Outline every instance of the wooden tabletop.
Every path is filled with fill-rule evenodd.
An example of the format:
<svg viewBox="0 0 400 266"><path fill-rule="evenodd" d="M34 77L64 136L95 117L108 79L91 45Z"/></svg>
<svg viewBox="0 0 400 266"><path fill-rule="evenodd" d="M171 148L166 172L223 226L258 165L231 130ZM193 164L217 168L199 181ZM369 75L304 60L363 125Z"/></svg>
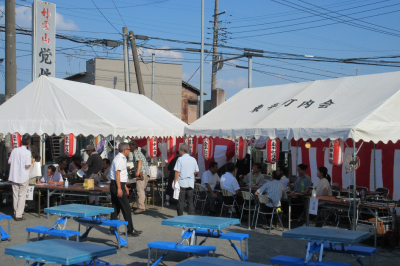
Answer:
<svg viewBox="0 0 400 266"><path fill-rule="evenodd" d="M331 196L317 196L313 198L320 200L332 203L344 204L348 205L349 203L350 202L343 201L340 199L335 198L337 197ZM395 207L382 206L371 204L368 202L364 203L360 203L359 206L362 207L370 208L375 209L390 209ZM311 196L307 196L307 198L312 198Z"/></svg>
<svg viewBox="0 0 400 266"><path fill-rule="evenodd" d="M78 192L98 192L109 193L110 191L110 189L109 184L108 184L103 187L95 186L94 189L90 190L84 188L83 185L84 184L79 184L69 185L69 187L66 187L62 185L48 185L36 184L35 187L38 188L48 189L55 190L73 191Z"/></svg>
<svg viewBox="0 0 400 266"><path fill-rule="evenodd" d="M365 195L382 195L385 193L378 191L365 191ZM338 189L333 189L333 191L348 193L353 193L353 190L351 189L347 189L342 188ZM362 190L360 189L356 189L356 191L360 192Z"/></svg>

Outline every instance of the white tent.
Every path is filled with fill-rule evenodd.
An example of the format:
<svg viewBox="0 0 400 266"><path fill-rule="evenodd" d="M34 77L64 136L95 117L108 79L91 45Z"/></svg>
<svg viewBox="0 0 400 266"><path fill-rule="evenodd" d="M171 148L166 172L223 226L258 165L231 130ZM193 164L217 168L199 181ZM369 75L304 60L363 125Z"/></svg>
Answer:
<svg viewBox="0 0 400 266"><path fill-rule="evenodd" d="M336 139L340 138L344 140L349 139L387 143L388 141L397 142L400 138L400 72L348 77L326 80L283 85L244 89L197 121L185 128L185 134L201 136L236 137L262 137L296 139Z"/></svg>
<svg viewBox="0 0 400 266"><path fill-rule="evenodd" d="M122 136L144 137L153 136L159 137L178 136L183 136L183 131L186 124L145 96L88 84L41 76L18 93L0 107L0 133L12 133L16 132L43 135L41 134L57 135L69 133L85 135Z"/></svg>

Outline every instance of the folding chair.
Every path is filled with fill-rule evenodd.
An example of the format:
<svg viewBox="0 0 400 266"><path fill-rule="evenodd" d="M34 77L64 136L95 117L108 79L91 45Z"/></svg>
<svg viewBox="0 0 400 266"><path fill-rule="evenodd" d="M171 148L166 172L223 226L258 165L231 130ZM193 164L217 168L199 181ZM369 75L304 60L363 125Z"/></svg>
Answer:
<svg viewBox="0 0 400 266"><path fill-rule="evenodd" d="M242 196L244 200L244 202L242 208L240 220L240 225L241 223L244 209L250 212L253 211L253 223L254 221L255 214L257 210L257 209L255 201L255 197L252 193L248 192L242 192ZM249 200L253 201L254 203L253 205L249 207ZM251 227L251 224L250 225Z"/></svg>
<svg viewBox="0 0 400 266"><path fill-rule="evenodd" d="M201 202L202 204L202 210L201 214L202 216L205 208L205 206L208 200L208 194L204 187L199 184L196 183L195 185L196 189L196 196L194 206L194 211L196 207L198 202Z"/></svg>
<svg viewBox="0 0 400 266"><path fill-rule="evenodd" d="M222 206L220 216L221 218L223 210L226 206L227 207L231 209L235 207L235 204L239 209L239 207L236 202L236 201L232 192L228 190L222 189L222 193L223 197ZM233 202L230 204L225 202L226 197L232 197ZM231 211L230 219L232 216L232 212L234 211Z"/></svg>
<svg viewBox="0 0 400 266"><path fill-rule="evenodd" d="M258 220L258 217L260 213L266 215L271 215L270 225L269 230L269 234L271 231L273 218L274 214L276 214L281 225L283 230L283 225L280 217L279 214L276 209L279 206L275 206L273 200L269 197L265 195L257 195L258 197L258 202L257 215L255 223L255 230L256 228ZM267 203L272 203L274 207L271 213L267 212L264 212L260 211L260 205L263 204L269 204Z"/></svg>

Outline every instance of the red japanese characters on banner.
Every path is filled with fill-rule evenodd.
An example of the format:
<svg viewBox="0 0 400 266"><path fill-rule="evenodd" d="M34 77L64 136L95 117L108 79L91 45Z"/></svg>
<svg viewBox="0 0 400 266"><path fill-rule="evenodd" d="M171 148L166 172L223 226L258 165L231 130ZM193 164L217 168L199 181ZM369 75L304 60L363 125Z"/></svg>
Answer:
<svg viewBox="0 0 400 266"><path fill-rule="evenodd" d="M212 159L214 156L214 150L213 139L211 138L204 138L203 141L203 158L207 160L208 159Z"/></svg>
<svg viewBox="0 0 400 266"><path fill-rule="evenodd" d="M247 140L240 137L240 138L236 140L235 147L235 155L237 158L237 160L242 160L246 157L247 151Z"/></svg>
<svg viewBox="0 0 400 266"><path fill-rule="evenodd" d="M11 134L11 136L12 148L14 149L22 146L21 136L20 134L16 132L16 133Z"/></svg>
<svg viewBox="0 0 400 266"><path fill-rule="evenodd" d="M340 139L336 139L338 140L332 140L330 141L329 154L329 163L335 167L342 165L344 158L344 150L345 152L344 145L344 141Z"/></svg>
<svg viewBox="0 0 400 266"><path fill-rule="evenodd" d="M71 133L69 134L65 134L64 137L64 152L68 157L72 157L76 152L76 137L74 136L75 135Z"/></svg>
<svg viewBox="0 0 400 266"><path fill-rule="evenodd" d="M149 157L153 159L153 158L157 157L157 139L156 137L152 137L147 139L147 152Z"/></svg>
<svg viewBox="0 0 400 266"><path fill-rule="evenodd" d="M270 164L274 164L279 160L280 142L278 138L274 139L268 139L266 146L266 152L267 160Z"/></svg>
<svg viewBox="0 0 400 266"><path fill-rule="evenodd" d="M190 136L185 138L185 144L189 146L189 154L193 157L195 157L197 153L198 145L198 138L196 136L192 137Z"/></svg>
<svg viewBox="0 0 400 266"><path fill-rule="evenodd" d="M174 137L168 137L167 140L167 151L171 153L175 152L177 149L177 139Z"/></svg>

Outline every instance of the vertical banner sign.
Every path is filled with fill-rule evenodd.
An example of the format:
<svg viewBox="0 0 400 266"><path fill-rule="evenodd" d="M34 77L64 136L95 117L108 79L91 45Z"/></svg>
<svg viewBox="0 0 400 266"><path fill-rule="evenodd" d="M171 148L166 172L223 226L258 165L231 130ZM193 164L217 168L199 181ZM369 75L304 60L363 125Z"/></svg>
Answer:
<svg viewBox="0 0 400 266"><path fill-rule="evenodd" d="M55 55L56 15L56 8L55 4L48 3L43 1L35 0L32 9L32 17L33 41L32 39L33 49L32 53L33 57L33 80L43 75L50 77L55 77Z"/></svg>
<svg viewBox="0 0 400 266"><path fill-rule="evenodd" d="M65 134L64 137L64 152L68 157L72 157L76 152L76 137L74 136L75 135L71 133L69 134Z"/></svg>
<svg viewBox="0 0 400 266"><path fill-rule="evenodd" d="M22 144L21 135L17 132L16 132L12 134L11 135L12 148L14 149L22 146Z"/></svg>
<svg viewBox="0 0 400 266"><path fill-rule="evenodd" d="M266 149L267 161L271 164L275 164L279 159L280 144L280 140L277 138L275 139L268 139L267 143L266 144Z"/></svg>

